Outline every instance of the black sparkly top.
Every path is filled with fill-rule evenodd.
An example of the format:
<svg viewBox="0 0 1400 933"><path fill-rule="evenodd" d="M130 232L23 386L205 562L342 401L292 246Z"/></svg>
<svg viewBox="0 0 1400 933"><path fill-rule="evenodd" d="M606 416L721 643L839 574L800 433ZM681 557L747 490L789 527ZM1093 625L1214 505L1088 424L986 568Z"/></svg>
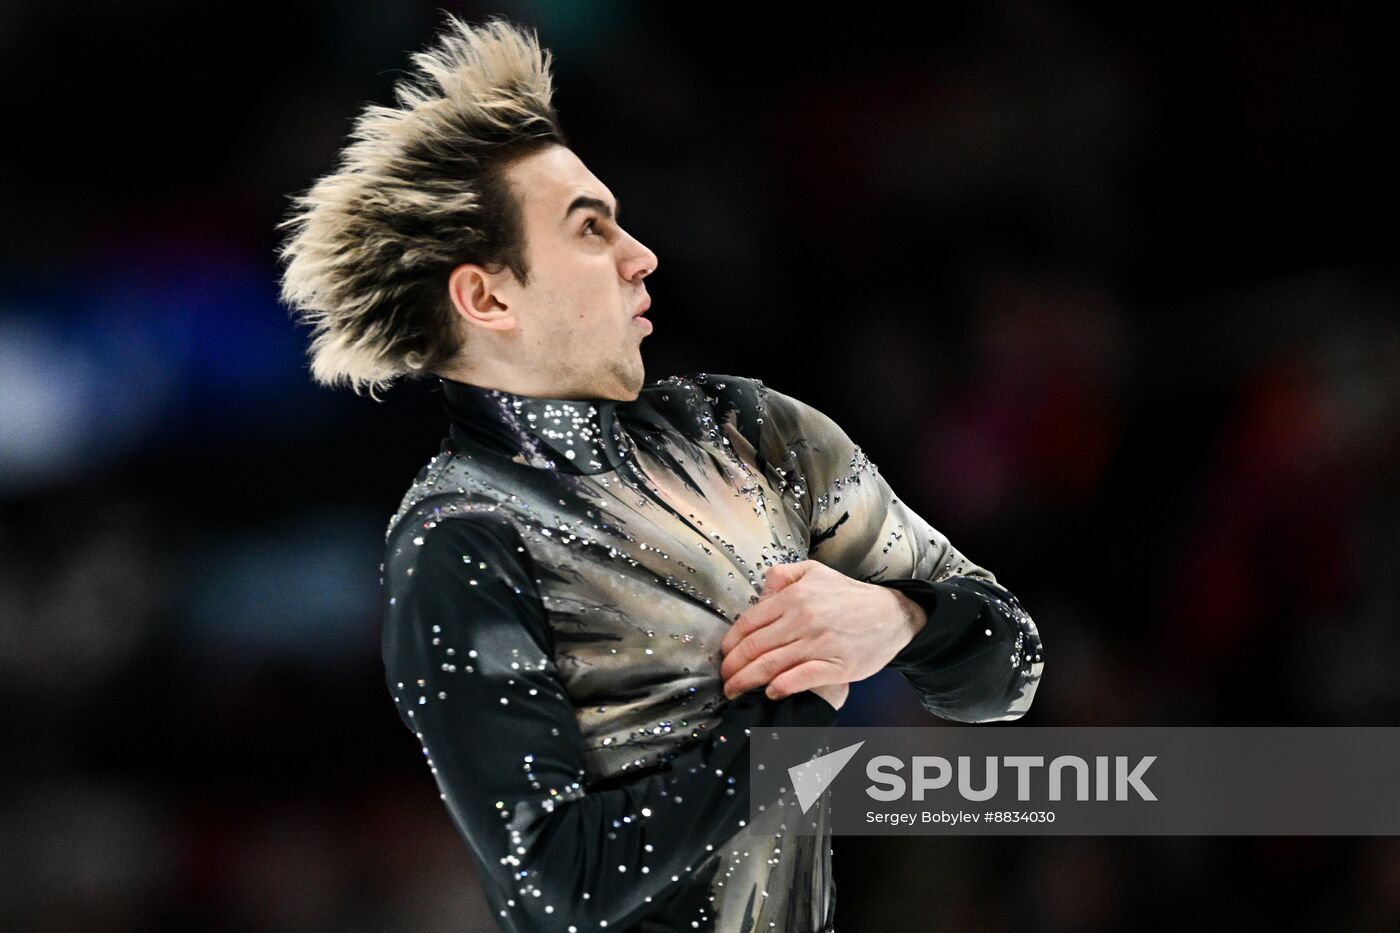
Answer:
<svg viewBox="0 0 1400 933"><path fill-rule="evenodd" d="M834 724L838 712L812 691L772 701L758 688L730 702L722 692L720 643L732 622L758 598L768 566L814 559L857 579L898 588L925 608L929 621L893 661L933 714L964 722L1016 719L1029 708L1044 665L1037 627L1009 592L899 499L858 446L827 415L752 378L698 374L651 383L632 402L541 398L441 380L450 433L418 474L385 532L383 651L388 685L402 720L417 737L450 816L476 862L496 923L505 931L775 931L810 933L835 929L829 837L795 833L780 806L765 807L749 826L748 735L753 727Z"/></svg>

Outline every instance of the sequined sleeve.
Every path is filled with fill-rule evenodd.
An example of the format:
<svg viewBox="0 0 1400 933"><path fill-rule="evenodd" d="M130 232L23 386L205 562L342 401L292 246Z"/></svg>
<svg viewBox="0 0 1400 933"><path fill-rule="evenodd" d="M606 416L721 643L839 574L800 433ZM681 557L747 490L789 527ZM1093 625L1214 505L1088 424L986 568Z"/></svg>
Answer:
<svg viewBox="0 0 1400 933"><path fill-rule="evenodd" d="M812 406L760 383L765 457L784 468L789 484L795 483L810 533L808 556L854 578L899 589L925 609L928 622L890 663L915 687L926 710L952 721L977 722L1017 719L1029 708L1041 675L1044 657L1038 628L1013 595L989 571L968 559L941 533L896 496L873 462L834 420Z"/></svg>
<svg viewBox="0 0 1400 933"><path fill-rule="evenodd" d="M482 513L466 513L391 535L385 567L384 657L387 680L402 720L416 736L450 816L474 858L498 925L511 932L623 929L660 908L713 849L733 837L749 814L747 730L755 726L832 725L837 711L809 691L775 702L756 690L731 702L709 733L671 757L659 770L585 787L583 743L574 708L557 673L547 619L526 549L510 523Z"/></svg>

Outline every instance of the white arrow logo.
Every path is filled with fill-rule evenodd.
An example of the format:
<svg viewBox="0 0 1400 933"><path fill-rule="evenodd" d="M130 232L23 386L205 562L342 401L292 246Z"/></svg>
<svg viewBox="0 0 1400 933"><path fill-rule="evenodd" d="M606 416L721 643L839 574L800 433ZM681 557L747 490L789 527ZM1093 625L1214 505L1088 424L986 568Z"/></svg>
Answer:
<svg viewBox="0 0 1400 933"><path fill-rule="evenodd" d="M788 773L792 781L802 812L805 814L837 776L864 743L863 739L862 741L798 765L789 768Z"/></svg>

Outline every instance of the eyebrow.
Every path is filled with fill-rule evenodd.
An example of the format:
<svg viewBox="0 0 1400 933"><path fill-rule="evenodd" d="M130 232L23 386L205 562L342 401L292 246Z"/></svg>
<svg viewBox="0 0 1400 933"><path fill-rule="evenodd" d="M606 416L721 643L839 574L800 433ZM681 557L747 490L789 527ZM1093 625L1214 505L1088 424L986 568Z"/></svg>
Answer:
<svg viewBox="0 0 1400 933"><path fill-rule="evenodd" d="M620 214L620 202L617 206L616 210L600 199L587 195L580 195L573 200L566 210L564 217L565 223L574 211L580 209L597 209L606 219L615 220Z"/></svg>

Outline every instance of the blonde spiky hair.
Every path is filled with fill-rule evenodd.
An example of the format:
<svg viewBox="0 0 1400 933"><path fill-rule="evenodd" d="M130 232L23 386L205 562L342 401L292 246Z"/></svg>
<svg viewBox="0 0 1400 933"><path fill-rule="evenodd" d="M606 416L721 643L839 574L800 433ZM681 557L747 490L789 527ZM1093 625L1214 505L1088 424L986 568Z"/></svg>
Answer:
<svg viewBox="0 0 1400 933"><path fill-rule="evenodd" d="M497 16L475 29L451 14L436 46L410 57L419 70L394 84L397 108L369 104L361 112L335 170L316 181L306 193L292 198L295 212L276 227L292 231L278 253L286 263L281 285L281 298L312 331L311 368L314 381L330 387L345 382L357 393L367 387L371 398L401 376L422 377L441 367L460 351L462 336L447 290L447 277L455 266L472 261L495 271L507 266L522 283L528 281L519 205L502 172L515 159L552 145L568 145L553 107L549 51L540 49L537 38Z"/></svg>

